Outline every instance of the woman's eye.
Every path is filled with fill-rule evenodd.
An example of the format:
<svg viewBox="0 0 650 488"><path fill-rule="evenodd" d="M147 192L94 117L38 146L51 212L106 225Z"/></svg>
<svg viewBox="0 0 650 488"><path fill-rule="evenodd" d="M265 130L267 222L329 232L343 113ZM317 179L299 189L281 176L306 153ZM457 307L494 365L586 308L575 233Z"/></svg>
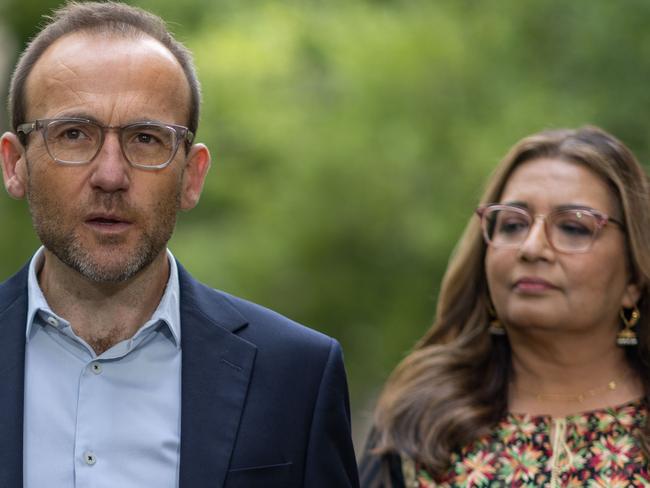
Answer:
<svg viewBox="0 0 650 488"><path fill-rule="evenodd" d="M589 227L580 222L574 221L565 221L557 224L558 229L563 233L567 235L573 235L580 236L589 235L593 232Z"/></svg>
<svg viewBox="0 0 650 488"><path fill-rule="evenodd" d="M506 220L499 223L497 227L498 232L508 234L524 231L528 228L528 223L525 221L516 219L518 220Z"/></svg>

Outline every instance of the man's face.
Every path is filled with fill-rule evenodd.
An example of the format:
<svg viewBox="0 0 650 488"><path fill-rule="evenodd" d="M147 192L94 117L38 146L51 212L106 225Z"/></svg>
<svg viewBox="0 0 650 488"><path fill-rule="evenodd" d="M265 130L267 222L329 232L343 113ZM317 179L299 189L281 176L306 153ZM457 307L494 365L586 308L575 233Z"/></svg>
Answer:
<svg viewBox="0 0 650 488"><path fill-rule="evenodd" d="M121 152L117 131L108 131L101 151L92 162L77 166L56 164L48 154L41 133L31 133L23 159L25 188L35 229L45 247L61 261L93 281L116 282L128 279L160 256L173 232L178 208L191 208L199 198L195 187L197 177L185 175L193 157L182 144L170 166L159 170L143 170L130 166ZM105 126L119 126L138 121L157 121L186 126L188 118L189 87L181 67L170 52L156 41L147 37L136 39L81 33L74 33L61 38L50 47L38 61L28 79L26 90L28 120L74 117L90 118ZM21 176L20 159L16 166L16 175ZM204 171L199 178L202 185Z"/></svg>

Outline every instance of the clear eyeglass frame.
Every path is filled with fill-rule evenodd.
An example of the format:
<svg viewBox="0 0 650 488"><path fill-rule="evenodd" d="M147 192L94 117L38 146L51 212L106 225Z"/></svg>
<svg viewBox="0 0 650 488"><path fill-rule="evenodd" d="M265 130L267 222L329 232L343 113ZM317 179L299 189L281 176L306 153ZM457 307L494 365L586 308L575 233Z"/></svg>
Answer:
<svg viewBox="0 0 650 488"><path fill-rule="evenodd" d="M569 207L556 210L546 215L540 214L533 214L527 209L512 205L494 204L486 204L478 207L475 212L480 219L482 234L486 244L495 248L519 248L527 239L533 227L534 222L538 219L543 220L545 235L548 243L557 252L568 254L585 253L589 251L603 228L609 223L615 224L622 232L626 231L623 223L598 210L588 207ZM580 247L572 247L561 244L553 230L553 223L561 217L571 215L578 219L588 218L595 224L588 240L584 239ZM492 225L490 217L500 211L510 211L526 219L528 230L509 243L496 243L491 236L490 226Z"/></svg>
<svg viewBox="0 0 650 488"><path fill-rule="evenodd" d="M33 132L41 132L46 149L49 155L56 163L64 165L81 165L89 163L97 156L102 149L107 131L118 131L118 138L122 154L132 167L147 170L156 170L166 168L173 160L182 141L189 147L193 144L194 134L186 126L150 121L143 121L135 122L122 126L104 126L91 119L71 117L66 118L39 119L18 125L16 131L19 136L23 134L23 141L26 145L26 137ZM48 129L54 125L64 123L76 123L93 127L99 130L99 136L92 156L79 160L64 160L56 156L51 149L48 140ZM173 143L170 149L168 158L163 162L155 164L141 164L132 160L125 149L123 136L125 132L138 127L170 131L173 135Z"/></svg>

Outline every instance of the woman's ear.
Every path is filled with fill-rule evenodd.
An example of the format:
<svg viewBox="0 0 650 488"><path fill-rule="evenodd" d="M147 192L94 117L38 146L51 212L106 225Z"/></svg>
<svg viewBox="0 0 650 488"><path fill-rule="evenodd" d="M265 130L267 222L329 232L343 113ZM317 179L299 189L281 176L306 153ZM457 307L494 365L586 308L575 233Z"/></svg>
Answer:
<svg viewBox="0 0 650 488"><path fill-rule="evenodd" d="M627 309L635 307L641 295L641 288L639 284L635 283L629 283L626 288L622 298L621 306Z"/></svg>

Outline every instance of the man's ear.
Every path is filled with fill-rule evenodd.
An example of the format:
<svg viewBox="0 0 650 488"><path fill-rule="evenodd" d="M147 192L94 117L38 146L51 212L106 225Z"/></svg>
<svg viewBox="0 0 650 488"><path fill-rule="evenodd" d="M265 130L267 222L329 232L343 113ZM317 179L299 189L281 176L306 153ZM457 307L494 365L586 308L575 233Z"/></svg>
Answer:
<svg viewBox="0 0 650 488"><path fill-rule="evenodd" d="M203 187L205 179L211 163L211 157L208 148L203 144L196 144L192 146L188 155L182 183L182 190L180 206L181 210L188 210L194 208L198 203Z"/></svg>
<svg viewBox="0 0 650 488"><path fill-rule="evenodd" d="M27 166L25 153L25 149L16 135L10 132L5 132L0 139L0 157L2 161L2 170L4 183L6 190L10 196L16 199L23 199L27 190Z"/></svg>

